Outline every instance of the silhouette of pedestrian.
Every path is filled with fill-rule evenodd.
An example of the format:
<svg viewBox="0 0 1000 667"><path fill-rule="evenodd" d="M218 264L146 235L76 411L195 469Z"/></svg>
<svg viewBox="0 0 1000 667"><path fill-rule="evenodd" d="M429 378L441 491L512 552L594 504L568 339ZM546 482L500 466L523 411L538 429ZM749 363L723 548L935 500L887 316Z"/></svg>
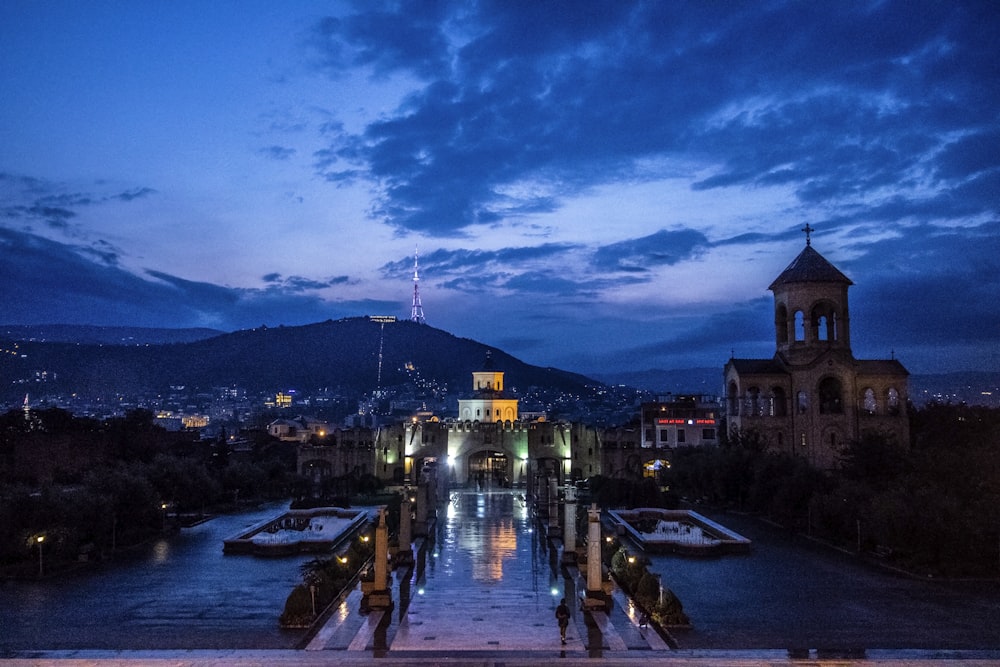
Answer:
<svg viewBox="0 0 1000 667"><path fill-rule="evenodd" d="M566 599L562 598L556 609L555 614L558 624L560 632L561 641L564 646L566 643L566 634L570 616L570 611L566 603Z"/></svg>

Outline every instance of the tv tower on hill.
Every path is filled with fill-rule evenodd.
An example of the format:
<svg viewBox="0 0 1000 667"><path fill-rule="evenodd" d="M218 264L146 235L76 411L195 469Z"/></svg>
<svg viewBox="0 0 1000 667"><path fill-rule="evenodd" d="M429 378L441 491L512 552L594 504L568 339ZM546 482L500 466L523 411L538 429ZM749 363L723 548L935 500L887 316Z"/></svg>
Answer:
<svg viewBox="0 0 1000 667"><path fill-rule="evenodd" d="M419 288L418 284L419 280L418 271L418 255L417 250L415 247L414 261L413 284L413 297L410 320L417 323L422 324L426 323L419 293Z"/></svg>

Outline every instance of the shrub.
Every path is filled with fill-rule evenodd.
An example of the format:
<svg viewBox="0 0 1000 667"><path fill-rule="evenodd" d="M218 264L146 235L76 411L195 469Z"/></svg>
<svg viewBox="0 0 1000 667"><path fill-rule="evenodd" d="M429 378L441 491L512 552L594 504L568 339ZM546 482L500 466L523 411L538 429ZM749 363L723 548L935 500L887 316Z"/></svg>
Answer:
<svg viewBox="0 0 1000 667"><path fill-rule="evenodd" d="M291 592L286 600L285 607L280 619L281 625L285 627L300 627L307 626L313 621L312 604L312 595L307 584L298 584Z"/></svg>

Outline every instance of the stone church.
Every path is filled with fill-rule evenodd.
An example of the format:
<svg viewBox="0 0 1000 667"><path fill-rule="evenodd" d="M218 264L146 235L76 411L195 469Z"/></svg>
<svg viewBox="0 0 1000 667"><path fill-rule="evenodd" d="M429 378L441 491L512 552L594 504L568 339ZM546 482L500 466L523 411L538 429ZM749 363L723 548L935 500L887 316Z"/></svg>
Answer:
<svg viewBox="0 0 1000 667"><path fill-rule="evenodd" d="M907 370L898 360L857 360L851 350L848 288L854 283L812 247L809 235L812 229L806 226L806 247L768 287L774 294L775 355L768 359L729 359L724 370L729 431L758 432L770 449L804 456L815 466L826 470L835 467L842 447L869 434L878 434L905 446L909 443Z"/></svg>

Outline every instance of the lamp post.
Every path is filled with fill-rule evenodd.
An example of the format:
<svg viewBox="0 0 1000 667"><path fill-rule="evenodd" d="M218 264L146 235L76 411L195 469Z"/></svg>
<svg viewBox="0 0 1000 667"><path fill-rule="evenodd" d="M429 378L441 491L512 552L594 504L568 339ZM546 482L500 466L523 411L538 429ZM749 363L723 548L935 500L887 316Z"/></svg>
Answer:
<svg viewBox="0 0 1000 667"><path fill-rule="evenodd" d="M39 558L39 578L42 578L44 573L43 556L43 543L45 539L45 535L38 535L35 539L38 546Z"/></svg>

